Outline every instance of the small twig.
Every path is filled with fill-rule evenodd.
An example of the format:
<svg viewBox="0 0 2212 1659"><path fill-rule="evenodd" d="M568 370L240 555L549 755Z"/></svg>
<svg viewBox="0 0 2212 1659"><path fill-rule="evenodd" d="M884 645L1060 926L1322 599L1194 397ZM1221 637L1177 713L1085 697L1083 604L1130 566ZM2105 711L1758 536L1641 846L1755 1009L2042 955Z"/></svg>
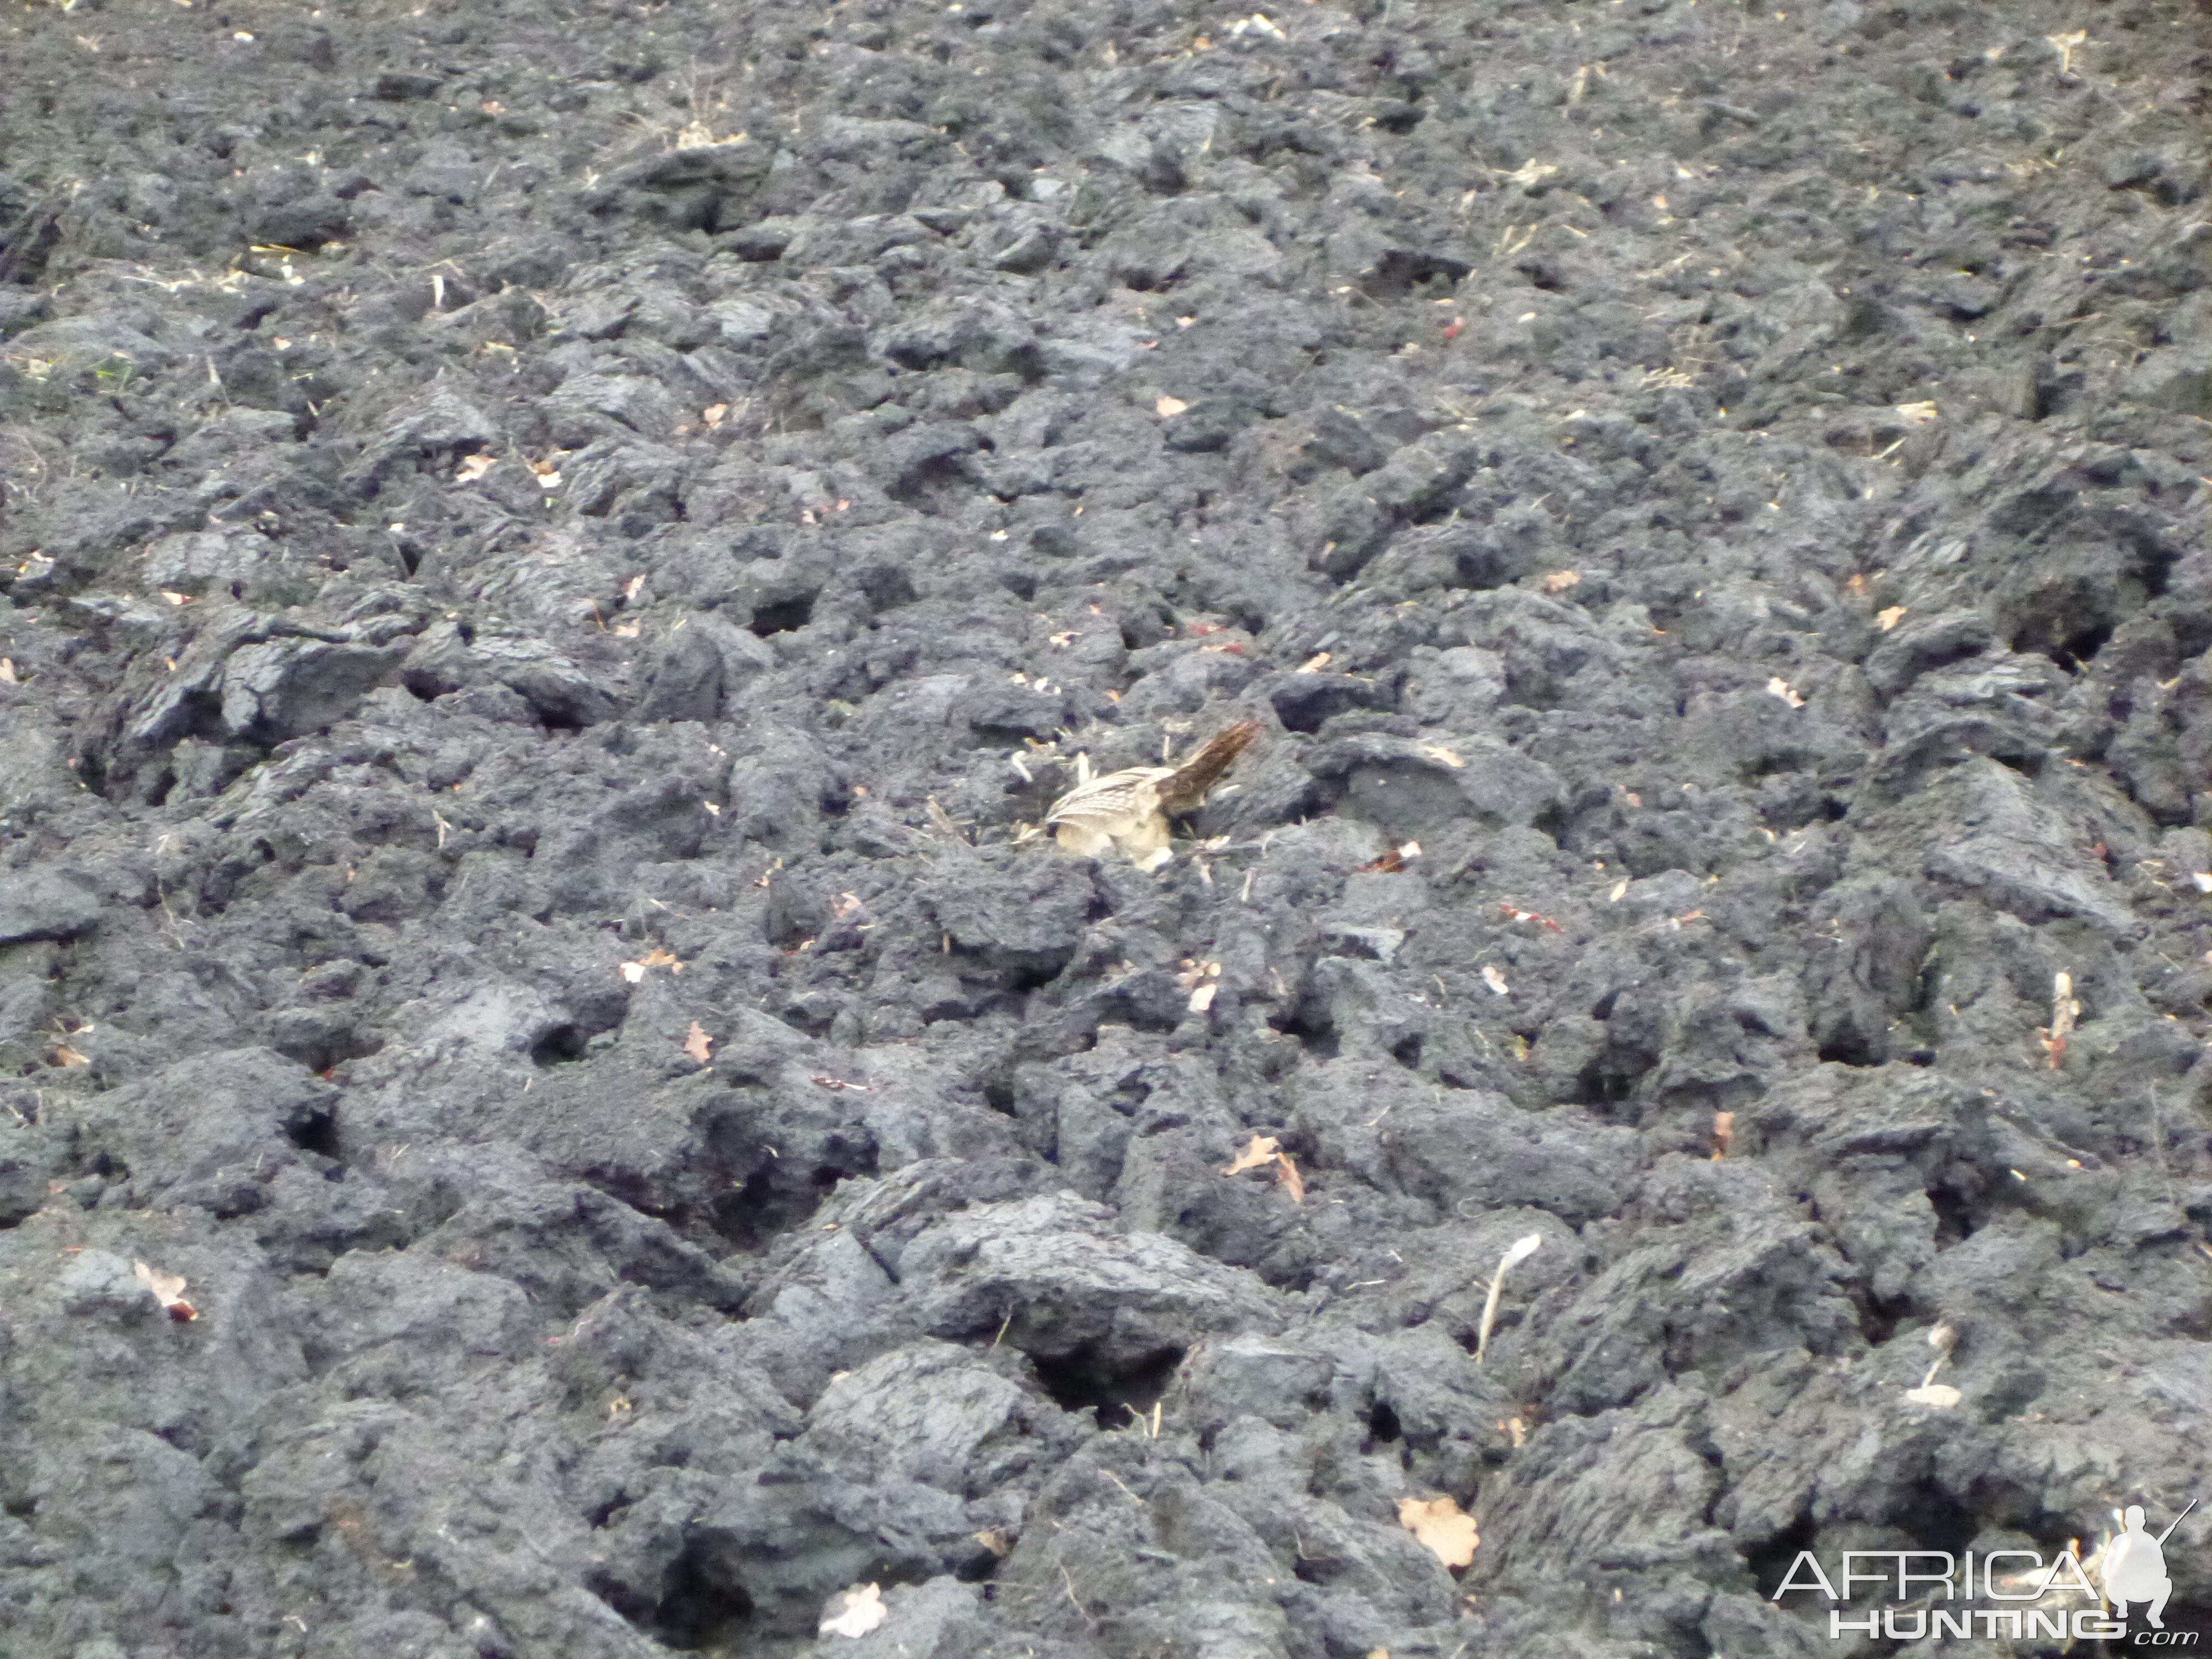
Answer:
<svg viewBox="0 0 2212 1659"><path fill-rule="evenodd" d="M1137 1494L1109 1470L1102 1468L1098 1471L1120 1489L1135 1503L1143 1507L1145 1500Z"/></svg>
<svg viewBox="0 0 2212 1659"><path fill-rule="evenodd" d="M1937 1374L1948 1363L1956 1339L1954 1328L1947 1323L1940 1323L1929 1330L1927 1337L1929 1346L1936 1351L1936 1356L1924 1375L1920 1387L1924 1389L1931 1383Z"/></svg>
<svg viewBox="0 0 2212 1659"><path fill-rule="evenodd" d="M2063 970L2054 975L2052 1017L2050 1026L2038 1029L2037 1036L2048 1057L2049 1069L2061 1069L2069 1048L2069 1040L2081 1010L2080 1002L2073 997L2073 982L2070 974Z"/></svg>
<svg viewBox="0 0 2212 1659"><path fill-rule="evenodd" d="M1477 1364L1480 1365L1486 1362L1487 1345L1498 1310L1505 1279L1510 1268L1533 1254L1541 1246L1541 1234L1529 1234L1517 1239L1504 1254L1490 1285L1478 1328Z"/></svg>
<svg viewBox="0 0 2212 1659"><path fill-rule="evenodd" d="M1075 1591L1071 1577L1063 1563L1055 1563L1062 1577L1067 1598L1080 1617L1094 1630L1097 1628L1097 1622L1084 1607Z"/></svg>

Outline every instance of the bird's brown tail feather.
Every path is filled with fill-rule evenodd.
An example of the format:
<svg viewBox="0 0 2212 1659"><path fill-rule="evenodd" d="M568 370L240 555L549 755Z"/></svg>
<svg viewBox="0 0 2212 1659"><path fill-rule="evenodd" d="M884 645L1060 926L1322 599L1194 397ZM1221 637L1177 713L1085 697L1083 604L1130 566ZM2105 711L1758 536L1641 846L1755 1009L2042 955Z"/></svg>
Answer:
<svg viewBox="0 0 2212 1659"><path fill-rule="evenodd" d="M1260 735L1258 722L1246 719L1226 727L1158 786L1159 804L1165 811L1181 813L1194 811L1240 756Z"/></svg>

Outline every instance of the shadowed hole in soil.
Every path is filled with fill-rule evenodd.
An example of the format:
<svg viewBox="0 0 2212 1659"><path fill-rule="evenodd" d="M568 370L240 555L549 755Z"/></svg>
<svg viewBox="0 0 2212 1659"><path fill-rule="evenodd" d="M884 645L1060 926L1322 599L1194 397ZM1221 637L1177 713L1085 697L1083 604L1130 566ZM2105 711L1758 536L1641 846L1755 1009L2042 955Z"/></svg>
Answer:
<svg viewBox="0 0 2212 1659"><path fill-rule="evenodd" d="M1373 704L1376 700L1367 688L1346 678L1332 679L1317 675L1302 678L1268 693L1279 718L1287 731L1310 735L1316 733L1328 719L1350 708Z"/></svg>
<svg viewBox="0 0 2212 1659"><path fill-rule="evenodd" d="M1322 1014L1294 1010L1269 1022L1273 1029L1284 1035L1297 1037L1312 1058L1322 1060L1334 1059L1340 1052L1340 1040L1336 1028Z"/></svg>
<svg viewBox="0 0 2212 1659"><path fill-rule="evenodd" d="M2100 621L2067 633L2056 642L2044 647L2045 653L2060 667L2075 672L2094 658L2110 641L2116 630L2115 624Z"/></svg>
<svg viewBox="0 0 2212 1659"><path fill-rule="evenodd" d="M1565 291L1565 284L1558 274L1541 260L1528 260L1517 264L1516 270L1528 279L1532 287L1542 292L1558 293Z"/></svg>
<svg viewBox="0 0 2212 1659"><path fill-rule="evenodd" d="M311 1112L285 1127L286 1136L296 1148L332 1159L340 1158L340 1145L335 1110Z"/></svg>
<svg viewBox="0 0 2212 1659"><path fill-rule="evenodd" d="M1869 1296L1860 1309L1858 1322L1860 1330L1870 1346L1880 1346L1891 1340L1902 1320L1911 1311L1911 1303L1905 1298L1882 1299Z"/></svg>
<svg viewBox="0 0 2212 1659"><path fill-rule="evenodd" d="M1058 953L1046 953L1010 961L1000 973L1000 979L1004 989L1018 995L1038 990L1054 981L1066 968L1068 955Z"/></svg>
<svg viewBox="0 0 2212 1659"><path fill-rule="evenodd" d="M972 490L969 460L966 455L947 455L930 459L908 470L884 489L889 498L917 512L933 515L950 511L955 503ZM987 441L983 447L988 451L991 447Z"/></svg>
<svg viewBox="0 0 2212 1659"><path fill-rule="evenodd" d="M531 1054L533 1063L542 1068L583 1060L586 1052L586 1039L579 1029L572 1024L562 1024L548 1032L533 1045Z"/></svg>
<svg viewBox="0 0 2212 1659"><path fill-rule="evenodd" d="M1578 1071L1570 1103L1599 1109L1617 1105L1630 1099L1646 1066L1632 1070L1624 1066L1620 1055L1609 1049Z"/></svg>
<svg viewBox="0 0 2212 1659"><path fill-rule="evenodd" d="M822 1160L809 1169L795 1158L769 1157L742 1180L712 1200L705 1218L717 1237L742 1251L763 1249L777 1236L805 1222L841 1182L858 1176L874 1176L878 1169L876 1148L864 1139L859 1144L833 1133L821 1149Z"/></svg>
<svg viewBox="0 0 2212 1659"><path fill-rule="evenodd" d="M722 1649L743 1636L755 1608L741 1577L742 1548L730 1535L710 1528L688 1532L682 1550L665 1571L657 1597L649 1601L635 1591L600 1583L592 1586L602 1600L630 1623L677 1652Z"/></svg>
<svg viewBox="0 0 2212 1659"><path fill-rule="evenodd" d="M1802 1515L1762 1547L1743 1552L1743 1559L1756 1584L1761 1601L1771 1601L1778 1589L1790 1575L1790 1567L1802 1552L1814 1547L1818 1530L1810 1515Z"/></svg>
<svg viewBox="0 0 2212 1659"><path fill-rule="evenodd" d="M1372 272L1361 283L1361 289L1373 299L1406 298L1419 285L1433 283L1438 294L1447 293L1474 268L1469 264L1450 258L1402 250L1386 252ZM1420 118L1417 113L1412 118L1416 124Z"/></svg>
<svg viewBox="0 0 2212 1659"><path fill-rule="evenodd" d="M1030 1356L1041 1384L1063 1411L1092 1410L1102 1429L1127 1428L1134 1417L1145 1415L1160 1400L1184 1356L1183 1349L1170 1346L1158 1349L1133 1362L1115 1366L1102 1360L1091 1346L1086 1345L1057 1358Z"/></svg>
<svg viewBox="0 0 2212 1659"><path fill-rule="evenodd" d="M803 629L810 623L817 596L811 593L755 608L749 625L750 630L757 636L765 637L774 634Z"/></svg>
<svg viewBox="0 0 2212 1659"><path fill-rule="evenodd" d="M1856 1030L1847 1028L1819 1048L1817 1056L1820 1061L1861 1068L1877 1066L1885 1063L1887 1057L1878 1043L1868 1038Z"/></svg>
<svg viewBox="0 0 2212 1659"><path fill-rule="evenodd" d="M278 1051L318 1073L325 1073L346 1060L374 1054L383 1048L382 1041L348 1030L301 1044L272 1043Z"/></svg>
<svg viewBox="0 0 2212 1659"><path fill-rule="evenodd" d="M1927 1195L1937 1218L1936 1239L1939 1248L1962 1241L1978 1231L1979 1224L1969 1199L1954 1188L1940 1182L1929 1188Z"/></svg>
<svg viewBox="0 0 2212 1659"><path fill-rule="evenodd" d="M763 1249L775 1237L803 1221L814 1207L814 1203L779 1190L769 1170L756 1171L733 1190L714 1200L709 1219L716 1233L731 1245L743 1250Z"/></svg>
<svg viewBox="0 0 2212 1659"><path fill-rule="evenodd" d="M1979 1527L1972 1513L1931 1483L1918 1483L1892 1521L1905 1530L1919 1548L1961 1555L1970 1547Z"/></svg>

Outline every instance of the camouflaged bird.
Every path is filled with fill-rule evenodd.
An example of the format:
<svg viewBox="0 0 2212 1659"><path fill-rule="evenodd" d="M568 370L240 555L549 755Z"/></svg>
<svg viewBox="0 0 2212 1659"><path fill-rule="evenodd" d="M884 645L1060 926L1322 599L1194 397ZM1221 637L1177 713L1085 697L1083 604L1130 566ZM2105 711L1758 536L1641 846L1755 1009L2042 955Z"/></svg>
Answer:
<svg viewBox="0 0 2212 1659"><path fill-rule="evenodd" d="M1169 815L1193 812L1260 732L1256 721L1243 720L1220 732L1181 766L1135 767L1091 779L1087 757L1078 757L1078 785L1054 803L1044 822L1063 851L1094 857L1117 847L1142 870L1155 871L1170 860Z"/></svg>

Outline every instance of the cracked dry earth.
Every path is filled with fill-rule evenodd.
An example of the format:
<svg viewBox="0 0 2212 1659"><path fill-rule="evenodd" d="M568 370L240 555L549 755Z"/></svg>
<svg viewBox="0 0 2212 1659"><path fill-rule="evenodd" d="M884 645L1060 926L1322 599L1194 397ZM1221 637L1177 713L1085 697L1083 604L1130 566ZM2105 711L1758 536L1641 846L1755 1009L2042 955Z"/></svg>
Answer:
<svg viewBox="0 0 2212 1659"><path fill-rule="evenodd" d="M1832 1638L1819 1598L1774 1595L1802 1550L2095 1551L2117 1506L2212 1498L2212 241L2203 9L2169 0L1278 0L1263 14L1176 0L344 5L276 0L9 0L0 47L0 1651L11 1659L641 1659L670 1651L792 1659L1680 1659L2051 1653L2039 1638ZM1154 765L1248 718L1261 733L1152 874L1033 833L1079 771ZM2200 1508L2167 1544L2175 1632L2212 1622L2212 1523Z"/></svg>

